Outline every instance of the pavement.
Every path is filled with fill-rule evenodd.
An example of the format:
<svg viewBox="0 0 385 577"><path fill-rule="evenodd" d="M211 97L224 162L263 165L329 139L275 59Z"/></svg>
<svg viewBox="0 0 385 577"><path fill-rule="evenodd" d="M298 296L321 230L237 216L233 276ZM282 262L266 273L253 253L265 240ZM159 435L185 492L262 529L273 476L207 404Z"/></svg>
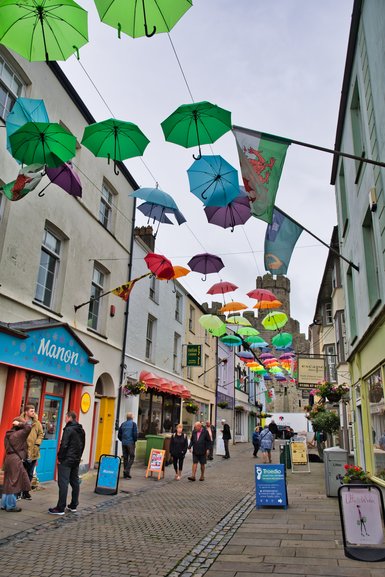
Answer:
<svg viewBox="0 0 385 577"><path fill-rule="evenodd" d="M231 460L216 457L208 464L205 482L189 482L187 477L191 470L191 456L186 456L183 480L175 482L173 467L166 467L165 479L145 478L145 466L137 462L132 469L132 480L121 479L117 495L108 497L94 493L96 475L93 471L82 477L79 512L59 517L47 515L47 508L56 505L57 487L55 482L44 483L32 495L32 501L21 501L22 513L0 512L0 576L22 577L27 570L30 577L217 577L286 576L383 577L385 573L385 563L358 562L344 557L337 499L326 497L322 464L311 463L311 473L288 474L288 489L289 505L287 509L255 508L254 465L262 459L253 459L251 445L239 444L231 447ZM273 462L279 462L279 451L273 451Z"/></svg>

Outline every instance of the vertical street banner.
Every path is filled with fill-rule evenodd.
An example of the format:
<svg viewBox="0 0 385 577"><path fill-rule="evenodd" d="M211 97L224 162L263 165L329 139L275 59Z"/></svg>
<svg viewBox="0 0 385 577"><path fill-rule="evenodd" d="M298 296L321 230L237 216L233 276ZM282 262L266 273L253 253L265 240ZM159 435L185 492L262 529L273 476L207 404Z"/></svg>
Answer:
<svg viewBox="0 0 385 577"><path fill-rule="evenodd" d="M273 213L272 222L268 225L265 236L264 251L264 260L265 270L275 275L282 275L287 273L288 268L293 250L296 243L303 230L304 229L275 207Z"/></svg>
<svg viewBox="0 0 385 577"><path fill-rule="evenodd" d="M286 155L287 149L291 142L285 139L264 133L233 126L233 133L236 140L243 182L250 202L251 212L255 217L268 223L272 223L274 204Z"/></svg>

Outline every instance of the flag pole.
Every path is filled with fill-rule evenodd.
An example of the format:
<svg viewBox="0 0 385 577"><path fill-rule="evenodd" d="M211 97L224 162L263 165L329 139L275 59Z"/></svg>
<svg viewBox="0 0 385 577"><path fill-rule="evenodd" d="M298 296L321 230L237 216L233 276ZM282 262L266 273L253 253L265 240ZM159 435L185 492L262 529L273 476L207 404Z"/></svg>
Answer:
<svg viewBox="0 0 385 577"><path fill-rule="evenodd" d="M299 227L300 227L306 232L326 247L337 256L343 260L353 268L359 272L360 268L351 261L342 255L334 248L301 224L276 206L274 206L274 210L276 210L284 216L290 220Z"/></svg>

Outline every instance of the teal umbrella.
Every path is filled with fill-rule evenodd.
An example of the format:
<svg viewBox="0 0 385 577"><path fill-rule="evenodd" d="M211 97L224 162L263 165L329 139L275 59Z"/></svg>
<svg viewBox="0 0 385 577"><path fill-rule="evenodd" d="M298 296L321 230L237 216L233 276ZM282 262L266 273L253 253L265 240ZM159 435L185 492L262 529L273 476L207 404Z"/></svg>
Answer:
<svg viewBox="0 0 385 577"><path fill-rule="evenodd" d="M28 122L49 122L48 114L43 100L19 97L15 102L11 110L6 119L7 147L8 151L12 154L11 146L9 141L9 137L22 126Z"/></svg>

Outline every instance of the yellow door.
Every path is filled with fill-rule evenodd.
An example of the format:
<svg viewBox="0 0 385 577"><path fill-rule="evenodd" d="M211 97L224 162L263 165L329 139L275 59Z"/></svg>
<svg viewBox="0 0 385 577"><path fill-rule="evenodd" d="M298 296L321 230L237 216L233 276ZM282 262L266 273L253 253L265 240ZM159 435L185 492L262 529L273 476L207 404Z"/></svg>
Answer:
<svg viewBox="0 0 385 577"><path fill-rule="evenodd" d="M112 439L114 423L114 398L102 397L100 402L99 421L95 457L95 463L99 461L101 455L106 454L111 454Z"/></svg>

